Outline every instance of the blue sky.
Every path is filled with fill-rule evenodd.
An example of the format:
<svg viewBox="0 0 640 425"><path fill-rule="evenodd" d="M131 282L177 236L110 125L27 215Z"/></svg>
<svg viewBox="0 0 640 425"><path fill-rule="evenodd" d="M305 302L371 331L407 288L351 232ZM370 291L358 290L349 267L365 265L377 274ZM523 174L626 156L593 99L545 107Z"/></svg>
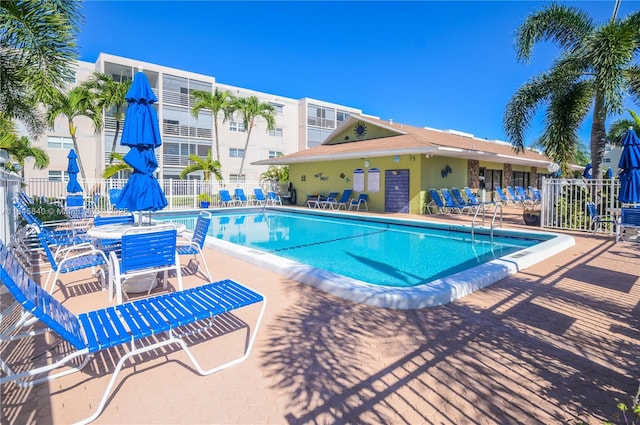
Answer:
<svg viewBox="0 0 640 425"><path fill-rule="evenodd" d="M297 99L307 97L333 102L361 109L364 113L412 125L463 131L482 138L506 140L502 124L504 107L514 92L531 77L547 69L558 51L551 45L537 44L530 64L517 63L513 46L515 30L529 14L550 3L535 1L428 1L395 2L287 1L283 2L199 1L88 1L82 5L85 22L79 35L80 59L91 62L102 52L214 76L218 82ZM597 24L610 20L615 1L564 1L589 13ZM623 17L640 7L640 1L622 0L618 16ZM539 133L540 122L537 118L527 133L527 142L533 142ZM581 140L588 146L589 128L588 122L580 132Z"/></svg>

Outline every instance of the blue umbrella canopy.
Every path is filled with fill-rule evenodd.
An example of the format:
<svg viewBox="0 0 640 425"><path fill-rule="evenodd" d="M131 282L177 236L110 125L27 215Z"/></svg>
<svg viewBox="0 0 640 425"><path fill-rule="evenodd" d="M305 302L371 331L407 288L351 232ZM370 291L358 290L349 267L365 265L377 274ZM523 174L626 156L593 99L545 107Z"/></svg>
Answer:
<svg viewBox="0 0 640 425"><path fill-rule="evenodd" d="M618 196L619 201L625 203L640 203L640 141L633 129L629 129L623 141L623 150L618 164L619 168L623 169L619 176L620 184L620 190Z"/></svg>
<svg viewBox="0 0 640 425"><path fill-rule="evenodd" d="M152 103L158 101L143 71L138 71L135 76L130 88L125 97L128 104L121 140L121 144L130 147L130 151L124 156L124 161L133 168L133 172L123 189L121 194L116 203L117 208L133 211L157 211L167 206L168 202L158 182L153 173L158 167L153 149L162 145L157 115Z"/></svg>
<svg viewBox="0 0 640 425"><path fill-rule="evenodd" d="M77 155L72 148L67 156L68 162L67 172L69 176L69 180L67 186L67 193L73 193L82 192L83 190L79 183L77 179L77 174L79 173L79 169L77 161Z"/></svg>

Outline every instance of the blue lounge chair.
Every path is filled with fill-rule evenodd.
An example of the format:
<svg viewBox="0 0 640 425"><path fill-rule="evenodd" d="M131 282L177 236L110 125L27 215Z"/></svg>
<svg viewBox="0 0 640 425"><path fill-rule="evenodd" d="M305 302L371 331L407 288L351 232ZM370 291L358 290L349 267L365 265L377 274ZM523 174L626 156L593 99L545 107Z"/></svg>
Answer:
<svg viewBox="0 0 640 425"><path fill-rule="evenodd" d="M349 204L349 210L353 209L351 208L356 208L356 212L360 210L360 208L364 208L365 211L368 211L368 206L367 202L368 196L366 193L360 193L357 199L352 199Z"/></svg>
<svg viewBox="0 0 640 425"><path fill-rule="evenodd" d="M255 188L253 189L254 193L254 196L256 205L265 205L267 201L267 200L262 189L260 188Z"/></svg>
<svg viewBox="0 0 640 425"><path fill-rule="evenodd" d="M308 206L310 207L314 206L317 208L332 208L333 204L337 203L338 199L339 192L330 192L326 197L319 195L316 201L308 201Z"/></svg>
<svg viewBox="0 0 640 425"><path fill-rule="evenodd" d="M115 292L117 304L121 304L123 300L123 295L128 298L127 292L142 292L146 289L147 295L154 289L156 282L156 277L159 272L164 272L163 287L167 288L167 272L171 270L175 271L178 283L178 290L182 290L182 279L179 258L177 251L177 232L173 224L156 226L152 231L144 226L136 227L125 230L122 239L121 258L117 256L115 252L111 252L109 256L109 287L110 295ZM131 289L130 282L138 282L143 289ZM146 275L147 279L142 281L141 277Z"/></svg>
<svg viewBox="0 0 640 425"><path fill-rule="evenodd" d="M235 188L234 191L236 204L241 205L247 206L249 203L249 201L243 189L241 188Z"/></svg>
<svg viewBox="0 0 640 425"><path fill-rule="evenodd" d="M525 196L518 195L515 190L511 186L507 186L507 191L508 195L510 198L513 205L518 205L519 203L521 206L526 198Z"/></svg>
<svg viewBox="0 0 640 425"><path fill-rule="evenodd" d="M0 331L0 341L17 341L45 334L67 343L69 347L64 354L41 366L35 366L29 370L15 370L24 368L24 359L19 358L16 366L5 355L0 360L0 368L4 374L0 377L0 384L12 382L22 388L29 387L80 371L88 365L98 365L100 359L90 362L96 354L108 350L108 356L118 361L95 412L89 417L77 423L85 424L95 420L104 410L120 371L128 360L134 363L165 357L169 346L182 348L192 362L196 371L202 375L209 375L246 360L251 352L266 306L266 297L232 280L225 280L181 291L143 299L124 304L75 315L28 277L17 260L0 240L0 280L22 311L13 323ZM223 326L226 332L246 329L247 335L243 342L244 351L240 356L208 369L203 369L192 353L188 344L193 344L195 334L215 328L218 322L216 318L226 313L262 303L253 331L248 324ZM44 326L34 332L31 325L39 320ZM105 370L101 369L88 374L87 378L104 374Z"/></svg>
<svg viewBox="0 0 640 425"><path fill-rule="evenodd" d="M432 212L430 211L434 208L436 214L448 214L449 212L448 208L446 207L443 199L440 194L437 190L432 188L433 189L429 189L429 193L432 200L427 205L427 211L430 215Z"/></svg>
<svg viewBox="0 0 640 425"><path fill-rule="evenodd" d="M501 187L497 186L496 185L495 190L500 202L505 204L506 205L513 204L513 202L511 202L504 192Z"/></svg>
<svg viewBox="0 0 640 425"><path fill-rule="evenodd" d="M464 198L458 188L454 187L455 188L451 188L450 192L452 195L456 204L461 205L469 206L473 206L473 204L469 201Z"/></svg>
<svg viewBox="0 0 640 425"><path fill-rule="evenodd" d="M464 190L468 200L468 204L473 206L480 205L481 203L469 187L464 187Z"/></svg>
<svg viewBox="0 0 640 425"><path fill-rule="evenodd" d="M189 255L193 256L197 269L200 270L200 264L198 261L198 255L200 260L204 266L206 274L203 273L208 282L212 281L208 266L202 252L212 218L211 214L207 212L200 212L197 219L191 238L188 244L178 244L177 249L178 255L182 256Z"/></svg>
<svg viewBox="0 0 640 425"><path fill-rule="evenodd" d="M282 207L282 202L281 198L277 193L273 191L269 191L267 194L267 204L276 205L281 205Z"/></svg>
<svg viewBox="0 0 640 425"><path fill-rule="evenodd" d="M332 201L328 199L321 204L326 208L336 209L338 210L342 208L347 210L349 205L352 192L352 189L345 189L339 199Z"/></svg>
<svg viewBox="0 0 640 425"><path fill-rule="evenodd" d="M471 213L472 208L464 203L458 203L453 197L450 192L448 188L442 188L440 191L444 200L445 205L449 211L454 211L460 214L466 211Z"/></svg>
<svg viewBox="0 0 640 425"><path fill-rule="evenodd" d="M219 192L220 202L221 206L232 206L236 205L236 200L233 199L230 194L228 190L224 189L220 189Z"/></svg>

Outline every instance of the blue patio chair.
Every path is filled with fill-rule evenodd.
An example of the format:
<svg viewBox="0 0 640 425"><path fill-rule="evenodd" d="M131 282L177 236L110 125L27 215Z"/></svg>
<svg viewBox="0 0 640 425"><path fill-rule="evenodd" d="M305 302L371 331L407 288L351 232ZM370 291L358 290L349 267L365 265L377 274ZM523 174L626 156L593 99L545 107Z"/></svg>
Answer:
<svg viewBox="0 0 640 425"><path fill-rule="evenodd" d="M109 192L109 209L111 210L115 210L116 208L116 204L122 192L121 188L117 189L110 189Z"/></svg>
<svg viewBox="0 0 640 425"><path fill-rule="evenodd" d="M123 214L121 215L106 215L108 216L99 215L94 218L94 226L98 227L113 224L134 224L135 219L133 214ZM119 257L121 248L121 238L115 239L96 239L95 245L108 256L114 250Z"/></svg>
<svg viewBox="0 0 640 425"><path fill-rule="evenodd" d="M175 271L178 283L178 289L182 291L182 279L179 258L177 251L177 233L175 227L171 224L156 226L151 230L143 226L136 228L127 229L122 236L121 257L117 256L115 252L111 252L109 256L109 293L115 292L117 304L122 304L123 295L128 299L127 292L146 292L150 294L157 284L156 277L159 272L164 272L163 289L167 289L167 273L170 269ZM132 281L136 283L137 290L130 286ZM146 275L147 280L141 279Z"/></svg>
<svg viewBox="0 0 640 425"><path fill-rule="evenodd" d="M87 269L91 267L93 276L97 276L104 291L105 288L106 277L105 269L108 265L108 259L104 252L95 247L93 244L88 242L54 248L50 246L41 228L36 225L28 225L37 234L44 252L50 264L51 268L43 285L43 289L53 292L53 287L58 281L59 275ZM53 281L51 279L53 273Z"/></svg>
<svg viewBox="0 0 640 425"><path fill-rule="evenodd" d="M364 208L365 211L368 211L368 206L367 202L368 196L366 193L360 193L357 199L352 199L349 204L349 210L353 209L351 208L356 208L356 211L360 211L360 208Z"/></svg>
<svg viewBox="0 0 640 425"><path fill-rule="evenodd" d="M513 187L509 186L506 187L508 195L510 198L513 205L523 205L523 203L526 198L527 197L517 194Z"/></svg>
<svg viewBox="0 0 640 425"><path fill-rule="evenodd" d="M616 243L620 241L634 241L637 243L640 239L640 207L621 207L621 214L618 228L616 232Z"/></svg>
<svg viewBox="0 0 640 425"><path fill-rule="evenodd" d="M309 207L324 208L332 208L333 205L338 202L338 198L339 192L330 192L326 197L319 195L316 201L311 200L307 202Z"/></svg>
<svg viewBox="0 0 640 425"><path fill-rule="evenodd" d="M267 194L267 204L276 205L281 205L282 207L282 201L280 196L274 191L269 191Z"/></svg>
<svg viewBox="0 0 640 425"><path fill-rule="evenodd" d="M481 203L469 187L464 187L465 195L466 195L468 200L468 204L474 206L480 205Z"/></svg>
<svg viewBox="0 0 640 425"><path fill-rule="evenodd" d="M241 188L235 188L234 191L236 204L241 205L248 206L249 202L249 201L243 189Z"/></svg>
<svg viewBox="0 0 640 425"><path fill-rule="evenodd" d="M265 205L267 201L267 200L262 189L260 188L253 188L255 200L256 205Z"/></svg>
<svg viewBox="0 0 640 425"><path fill-rule="evenodd" d="M448 188L443 188L439 190L444 200L445 205L449 211L454 211L461 215L464 211L471 212L472 208L464 203L458 203L453 197L450 192Z"/></svg>
<svg viewBox="0 0 640 425"><path fill-rule="evenodd" d="M177 247L177 251L179 256L191 255L196 265L196 270L200 270L200 264L198 261L198 255L200 260L204 267L206 274L202 273L209 283L212 279L208 267L202 251L204 245L212 218L211 214L203 211L199 214L190 240L188 244L179 244Z"/></svg>
<svg viewBox="0 0 640 425"><path fill-rule="evenodd" d="M14 305L22 310L11 326L3 326L0 335L1 341L15 341L26 340L43 335L66 343L67 348L62 355L43 365L37 365L25 370L25 359L5 356L0 357L0 385L12 382L22 388L26 388L80 371L89 365L95 354L108 351L108 356L118 362L94 413L77 423L86 424L98 418L106 406L120 371L127 362L140 363L149 359L168 358L169 347L180 347L192 362L196 371L202 375L209 375L246 360L251 353L266 307L266 298L261 294L232 280L224 280L181 291L143 299L124 304L91 311L76 315L45 291L26 274L17 260L0 240L0 281L15 301ZM216 318L222 315L227 318L221 329L226 333L241 330L246 331L246 338L242 340L243 349L240 355L208 369L203 369L189 349L195 343L194 334L213 330L220 324ZM253 328L244 322L229 320L227 313L262 303ZM89 372L87 378L104 375L103 369ZM34 331L32 326L36 322L43 324ZM148 353L162 353L159 357ZM206 341L213 339L208 337L199 340Z"/></svg>
<svg viewBox="0 0 640 425"><path fill-rule="evenodd" d="M497 186L496 185L495 190L500 202L505 204L506 205L512 204L513 206L513 202L508 198L504 192L501 187Z"/></svg>
<svg viewBox="0 0 640 425"><path fill-rule="evenodd" d="M477 204L472 204L469 200L465 199L462 194L458 188L454 187L450 191L453 196L455 202L460 205L470 206L479 205L476 203Z"/></svg>
<svg viewBox="0 0 640 425"><path fill-rule="evenodd" d="M435 208L435 214L449 214L449 209L445 205L444 201L439 192L433 188L428 191L432 200L427 204L426 210L430 215L432 212L432 208Z"/></svg>
<svg viewBox="0 0 640 425"><path fill-rule="evenodd" d="M228 190L224 189L220 189L219 192L220 202L221 206L225 207L226 206L232 206L236 205L236 200L233 199L230 194Z"/></svg>
<svg viewBox="0 0 640 425"><path fill-rule="evenodd" d="M588 234L594 233L600 231L604 229L603 225L610 226L610 231L613 231L615 227L616 221L613 217L604 216L600 214L596 205L594 202L588 201L586 205L590 221L589 223Z"/></svg>
<svg viewBox="0 0 640 425"><path fill-rule="evenodd" d="M321 205L325 205L330 208L339 210L339 209L343 208L347 211L349 205L352 192L352 189L345 189L342 194L340 198L334 201L328 201L330 200L324 201L326 202Z"/></svg>

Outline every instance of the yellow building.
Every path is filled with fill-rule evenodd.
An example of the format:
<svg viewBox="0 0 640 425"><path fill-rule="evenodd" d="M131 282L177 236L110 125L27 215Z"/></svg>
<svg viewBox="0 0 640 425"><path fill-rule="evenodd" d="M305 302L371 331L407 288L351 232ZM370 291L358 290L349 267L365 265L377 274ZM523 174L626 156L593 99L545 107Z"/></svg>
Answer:
<svg viewBox="0 0 640 425"><path fill-rule="evenodd" d="M539 187L540 179L548 173L547 168L551 161L544 154L528 150L517 154L507 142L482 140L461 132L420 128L359 115L353 115L343 122L321 145L284 156L258 161L255 165L288 165L290 181L297 194L297 205L305 205L307 197L352 189L354 199L361 193L367 193L369 209L376 212L394 212L423 213L429 200L427 192L430 188L470 187L487 201L491 201L496 186L530 186Z"/></svg>

